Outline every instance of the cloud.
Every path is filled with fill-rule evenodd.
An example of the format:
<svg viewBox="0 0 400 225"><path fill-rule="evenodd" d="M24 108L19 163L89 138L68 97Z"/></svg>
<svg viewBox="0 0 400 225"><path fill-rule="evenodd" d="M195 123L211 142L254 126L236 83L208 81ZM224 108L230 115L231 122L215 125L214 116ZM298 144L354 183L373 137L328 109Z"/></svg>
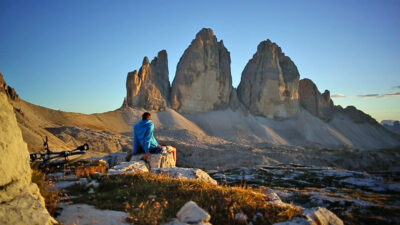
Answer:
<svg viewBox="0 0 400 225"><path fill-rule="evenodd" d="M400 92L391 92L393 93L388 93L384 95L381 96L383 97L400 97Z"/></svg>
<svg viewBox="0 0 400 225"><path fill-rule="evenodd" d="M357 95L358 97L367 98L375 97L376 98L381 98L396 97L400 97L400 92L389 92L391 93L381 94L371 94Z"/></svg>
<svg viewBox="0 0 400 225"><path fill-rule="evenodd" d="M339 93L337 94L335 94L330 97L334 98L340 98L347 97L343 94Z"/></svg>
<svg viewBox="0 0 400 225"><path fill-rule="evenodd" d="M371 97L378 97L381 95L377 94L366 94L362 95L358 95L358 97L366 98Z"/></svg>

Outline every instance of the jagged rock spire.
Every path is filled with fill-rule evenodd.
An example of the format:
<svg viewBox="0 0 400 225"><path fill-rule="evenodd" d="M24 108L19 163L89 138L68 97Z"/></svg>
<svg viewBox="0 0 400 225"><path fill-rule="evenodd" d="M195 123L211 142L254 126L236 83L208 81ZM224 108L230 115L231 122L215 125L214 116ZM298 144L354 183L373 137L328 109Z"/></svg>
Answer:
<svg viewBox="0 0 400 225"><path fill-rule="evenodd" d="M280 118L284 118L294 116L299 112L298 89L299 78L300 76L296 66L289 57L284 54L279 46L267 39L259 44L256 52L251 60L250 59L242 73L241 81L238 87L238 96L241 101L249 110L252 114L269 117Z"/></svg>
<svg viewBox="0 0 400 225"><path fill-rule="evenodd" d="M231 61L229 52L225 47L222 41L218 42L213 30L204 28L200 32L196 34L196 38L191 42L190 46L186 49L177 66L176 74L172 85L171 100L171 107L179 112L186 113L205 112L214 110L223 109L229 107L231 96L237 96L233 93L231 72L230 65Z"/></svg>
<svg viewBox="0 0 400 225"><path fill-rule="evenodd" d="M163 50L162 49L150 64L148 57L144 57L142 64L142 66L139 71L135 70L128 73L126 85L127 91L127 96L125 104L131 107L140 107L149 110L154 110L156 111L165 110L168 104L170 88L168 69L167 51Z"/></svg>

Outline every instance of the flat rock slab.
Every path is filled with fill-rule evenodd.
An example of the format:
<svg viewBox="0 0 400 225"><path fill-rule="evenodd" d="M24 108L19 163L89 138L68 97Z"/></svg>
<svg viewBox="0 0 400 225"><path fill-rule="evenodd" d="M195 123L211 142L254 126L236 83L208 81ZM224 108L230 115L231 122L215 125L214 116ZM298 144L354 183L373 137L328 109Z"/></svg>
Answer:
<svg viewBox="0 0 400 225"><path fill-rule="evenodd" d="M202 181L213 184L217 184L217 181L210 177L207 173L200 169L190 168L185 168L177 167L175 168L156 168L151 169L151 172L157 174L162 174L167 175L174 178L181 178L192 179Z"/></svg>
<svg viewBox="0 0 400 225"><path fill-rule="evenodd" d="M149 169L147 163L142 160L139 160L137 161L123 162L109 169L108 174L110 175L123 174L135 172L149 172Z"/></svg>
<svg viewBox="0 0 400 225"><path fill-rule="evenodd" d="M56 219L64 224L68 224L91 225L97 224L118 225L129 225L124 221L130 215L124 212L109 210L101 210L97 209L92 206L84 204L75 204L73 205L69 205L64 207L62 212Z"/></svg>
<svg viewBox="0 0 400 225"><path fill-rule="evenodd" d="M315 224L326 225L342 225L344 224L342 220L334 214L334 213L327 209L322 207L315 207L317 208L305 209L303 215L315 222Z"/></svg>

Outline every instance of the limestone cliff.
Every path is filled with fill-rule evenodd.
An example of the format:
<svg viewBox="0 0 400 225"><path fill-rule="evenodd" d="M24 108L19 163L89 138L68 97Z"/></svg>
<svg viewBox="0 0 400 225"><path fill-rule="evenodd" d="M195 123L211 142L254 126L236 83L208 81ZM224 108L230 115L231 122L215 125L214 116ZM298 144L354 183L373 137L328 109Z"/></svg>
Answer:
<svg viewBox="0 0 400 225"><path fill-rule="evenodd" d="M196 37L185 51L178 64L175 77L172 85L171 100L171 104L172 108L179 112L184 113L206 112L215 110L224 109L230 106L231 96L236 96L232 87L232 81L230 65L231 61L229 52L225 47L222 40L218 42L216 37L211 29L202 29L196 36Z"/></svg>
<svg viewBox="0 0 400 225"><path fill-rule="evenodd" d="M8 86L4 79L3 75L4 74L0 73L0 91L1 91L5 92L10 99L14 100L18 100L19 98L18 94L16 93L15 89L10 86Z"/></svg>
<svg viewBox="0 0 400 225"><path fill-rule="evenodd" d="M29 154L26 143L23 140L20 128L18 126L16 118L13 111L13 108L9 102L5 92L0 92L0 122L1 126L0 133L0 150L1 154L0 161L0 223L6 225L30 224L35 225L53 224L56 222L49 214L46 209L43 197L41 196L37 185L31 182L31 169L29 163Z"/></svg>
<svg viewBox="0 0 400 225"><path fill-rule="evenodd" d="M295 64L284 54L279 46L267 39L259 44L256 52L251 60L247 64L242 74L241 81L237 90L239 99L249 110L252 114L262 116L277 118L285 118L297 115L299 110L298 88L300 75Z"/></svg>
<svg viewBox="0 0 400 225"><path fill-rule="evenodd" d="M158 56L153 59L151 64L146 56L143 60L142 66L139 70L139 72L135 70L135 71L128 73L126 85L127 93L126 102L123 104L133 107L141 107L147 110L152 110L156 111L165 110L168 105L169 94L170 92L170 86L168 74L168 66L167 53L164 49L158 53Z"/></svg>
<svg viewBox="0 0 400 225"><path fill-rule="evenodd" d="M312 80L308 79L302 79L299 83L299 91L300 105L312 114L324 120L328 121L332 119L333 113L333 102L330 97L330 93L327 89L322 95L319 91L317 87Z"/></svg>

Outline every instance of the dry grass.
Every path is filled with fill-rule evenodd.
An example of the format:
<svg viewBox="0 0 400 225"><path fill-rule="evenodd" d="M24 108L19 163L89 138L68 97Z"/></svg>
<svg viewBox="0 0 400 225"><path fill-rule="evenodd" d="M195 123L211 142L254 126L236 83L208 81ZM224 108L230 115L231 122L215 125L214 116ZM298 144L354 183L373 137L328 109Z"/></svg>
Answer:
<svg viewBox="0 0 400 225"><path fill-rule="evenodd" d="M130 214L130 222L146 225L149 224L160 224L171 221L175 216L178 211L187 201L191 200L195 201L198 205L211 214L211 223L216 224L243 224L235 220L235 213L243 213L247 215L250 221L256 214L259 215L253 224L272 224L290 219L300 214L301 210L293 205L283 206L278 206L268 202L269 197L263 193L263 189L258 189L239 187L233 187L213 185L207 183L195 181L177 179L164 176L147 173L136 173L131 175L127 175L104 177L100 178L100 186L95 195L82 195L80 198L74 199L75 202L91 204L103 209L124 210ZM69 189L74 195L88 191L82 186L77 185Z"/></svg>
<svg viewBox="0 0 400 225"><path fill-rule="evenodd" d="M32 177L31 179L33 183L36 183L39 188L41 194L44 198L46 207L51 216L55 216L55 215L57 208L57 203L61 200L60 191L54 191L51 184L45 182L45 174L41 171L37 169L32 169Z"/></svg>

